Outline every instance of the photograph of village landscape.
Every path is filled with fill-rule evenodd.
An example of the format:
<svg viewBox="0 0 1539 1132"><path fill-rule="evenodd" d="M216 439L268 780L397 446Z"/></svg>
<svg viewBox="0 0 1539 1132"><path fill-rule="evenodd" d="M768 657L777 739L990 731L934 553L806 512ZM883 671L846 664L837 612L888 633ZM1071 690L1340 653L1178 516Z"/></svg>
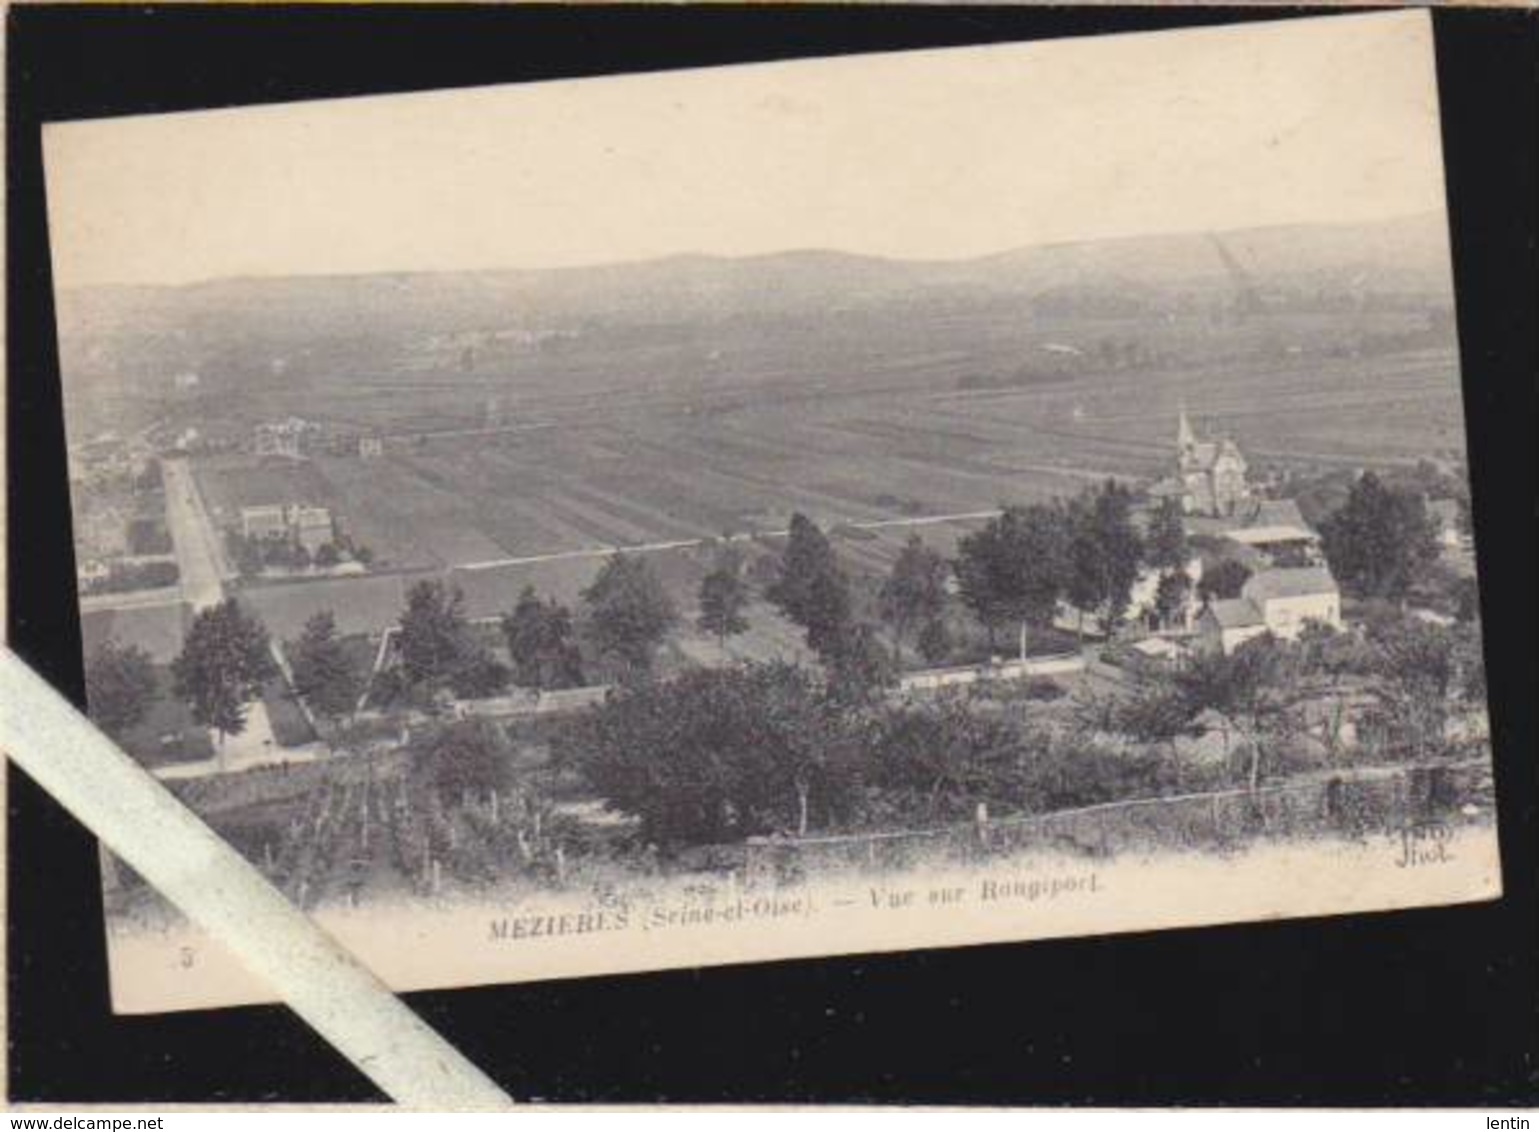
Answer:
<svg viewBox="0 0 1539 1132"><path fill-rule="evenodd" d="M684 254L586 267L279 276L61 290L59 320L88 700L95 720L306 910L478 898L510 910L557 891L619 914L651 886L696 882L772 899L840 870L875 876L1052 855L1094 863L1165 850L1216 858L1275 841L1349 845L1388 838L1430 858L1446 831L1493 824L1493 797L1446 215L1438 210L1373 219L1216 228L1003 247L987 255L906 260L827 248L748 255ZM109 913L155 923L170 914L128 869L107 863Z"/></svg>

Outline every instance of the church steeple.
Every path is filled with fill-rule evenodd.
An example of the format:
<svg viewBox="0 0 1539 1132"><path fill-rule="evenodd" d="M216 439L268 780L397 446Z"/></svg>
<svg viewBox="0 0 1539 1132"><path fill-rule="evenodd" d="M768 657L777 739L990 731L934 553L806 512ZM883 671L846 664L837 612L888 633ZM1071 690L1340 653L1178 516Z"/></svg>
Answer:
<svg viewBox="0 0 1539 1132"><path fill-rule="evenodd" d="M1179 453L1183 453L1191 449L1195 444L1195 435L1190 424L1183 401L1180 406L1178 424L1177 448Z"/></svg>

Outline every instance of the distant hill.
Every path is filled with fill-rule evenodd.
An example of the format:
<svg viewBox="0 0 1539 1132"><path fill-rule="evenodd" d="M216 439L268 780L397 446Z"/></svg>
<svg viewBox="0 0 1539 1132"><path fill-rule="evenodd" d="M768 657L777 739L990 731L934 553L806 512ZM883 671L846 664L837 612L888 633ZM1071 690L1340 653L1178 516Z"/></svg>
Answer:
<svg viewBox="0 0 1539 1132"><path fill-rule="evenodd" d="M214 321L230 332L261 324L270 333L297 335L419 329L428 325L441 331L503 324L512 311L527 319L556 320L728 317L886 302L926 293L1016 295L1026 298L1059 290L1139 294L1156 303L1176 292L1207 294L1235 286L1234 270L1225 266L1219 244L1259 289L1335 289L1447 299L1450 287L1446 229L1441 215L1426 215L1370 224L1298 225L1209 234L1181 234L1044 245L960 261L898 261L825 250L792 251L748 258L684 255L635 263L558 269L229 279L177 287L99 287L70 292L61 300L61 322L67 330L109 332L130 327L196 333Z"/></svg>
<svg viewBox="0 0 1539 1132"><path fill-rule="evenodd" d="M230 413L234 398L259 397L251 415L278 411L322 384L333 391L449 381L468 365L489 383L506 378L508 393L601 387L641 368L652 383L733 385L793 373L815 381L893 365L895 353L914 360L945 353L951 366L974 366L983 381L1012 380L1023 360L1018 330L1028 325L1048 342L1070 323L1108 319L1157 327L1173 317L1201 322L1242 301L1301 317L1391 307L1419 317L1452 307L1444 220L1430 214L1370 224L1297 226L1061 243L954 261L901 261L817 249L744 257L682 255L642 262L576 268L227 279L183 286L113 286L69 291L59 298L60 347L73 414L111 419L123 412L155 415L175 373L200 372L202 392ZM1080 326L1075 340L1092 343L1130 331ZM979 349L1007 360L971 359Z"/></svg>

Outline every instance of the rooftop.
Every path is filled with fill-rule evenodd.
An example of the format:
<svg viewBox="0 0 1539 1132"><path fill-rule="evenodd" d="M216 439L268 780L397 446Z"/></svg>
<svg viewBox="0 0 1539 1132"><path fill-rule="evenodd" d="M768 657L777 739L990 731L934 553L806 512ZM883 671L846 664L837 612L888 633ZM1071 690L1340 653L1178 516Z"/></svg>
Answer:
<svg viewBox="0 0 1539 1132"><path fill-rule="evenodd" d="M1268 569L1257 573L1246 581L1242 589L1243 598L1253 601L1262 601L1270 599L1339 593L1338 586L1327 568L1319 566Z"/></svg>
<svg viewBox="0 0 1539 1132"><path fill-rule="evenodd" d="M1295 500L1291 499L1264 499L1256 502L1254 509L1245 519L1243 525L1247 527L1290 526L1311 530Z"/></svg>
<svg viewBox="0 0 1539 1132"><path fill-rule="evenodd" d="M1226 531L1224 537L1232 541L1245 545L1258 545L1274 543L1307 541L1311 542L1318 541L1318 536L1313 531L1301 526L1287 525L1268 525L1266 526L1249 526Z"/></svg>
<svg viewBox="0 0 1539 1132"><path fill-rule="evenodd" d="M1220 627L1225 629L1245 627L1264 624L1260 609L1249 599L1242 597L1233 599L1221 599L1211 602L1208 607L1208 612L1217 622Z"/></svg>

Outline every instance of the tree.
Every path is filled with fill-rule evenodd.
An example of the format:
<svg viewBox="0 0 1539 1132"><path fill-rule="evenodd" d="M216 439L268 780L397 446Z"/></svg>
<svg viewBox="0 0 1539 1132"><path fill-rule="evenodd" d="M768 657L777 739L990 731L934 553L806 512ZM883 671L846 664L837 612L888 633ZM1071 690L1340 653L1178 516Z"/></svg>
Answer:
<svg viewBox="0 0 1539 1132"><path fill-rule="evenodd" d="M227 538L240 573L244 576L256 576L260 573L264 565L263 548L258 541L247 537L233 530Z"/></svg>
<svg viewBox="0 0 1539 1132"><path fill-rule="evenodd" d="M1080 609L1095 612L1103 633L1109 636L1120 624L1127 611L1144 552L1142 542L1132 519L1132 493L1124 486L1109 478L1098 488L1084 492L1070 509L1071 540L1070 553L1072 580L1069 585L1071 598Z"/></svg>
<svg viewBox="0 0 1539 1132"><path fill-rule="evenodd" d="M104 732L120 740L127 731L143 720L157 694L158 684L151 657L143 649L133 645L122 647L109 637L95 647L85 661L85 682L88 710L91 717Z"/></svg>
<svg viewBox="0 0 1539 1132"><path fill-rule="evenodd" d="M437 794L442 801L450 801L469 792L480 794L505 787L508 783L510 766L507 745L496 726L487 720L468 719L449 723L412 746L410 764L413 776Z"/></svg>
<svg viewBox="0 0 1539 1132"><path fill-rule="evenodd" d="M1252 792L1259 788L1264 764L1277 737L1288 729L1292 695L1281 648L1273 641L1264 637L1245 642L1229 655L1218 651L1197 653L1174 677L1185 699L1187 710L1193 718L1209 708L1220 714L1238 730L1251 751L1247 779Z"/></svg>
<svg viewBox="0 0 1539 1132"><path fill-rule="evenodd" d="M547 690L577 686L583 682L581 655L575 640L570 609L553 601L542 601L532 586L525 586L513 611L503 616L502 629L513 663L512 679L515 683L538 694Z"/></svg>
<svg viewBox="0 0 1539 1132"><path fill-rule="evenodd" d="M874 627L865 622L849 621L844 624L837 636L830 638L821 654L827 675L827 685L831 696L841 702L855 704L867 701L878 691L891 685L895 681L896 667L892 657L883 646Z"/></svg>
<svg viewBox="0 0 1539 1132"><path fill-rule="evenodd" d="M897 799L910 823L916 814L924 821L939 822L971 818L979 801L1008 799L1019 795L1019 758L1023 735L1018 725L997 714L978 711L971 693L949 688L932 697L888 707L875 718L871 784Z"/></svg>
<svg viewBox="0 0 1539 1132"><path fill-rule="evenodd" d="M1451 699L1466 686L1467 669L1461 671L1459 642L1452 630L1409 617L1379 620L1370 628L1371 668L1378 678L1375 691L1392 730L1411 758L1419 758L1442 751ZM1472 656L1478 662L1478 649Z"/></svg>
<svg viewBox="0 0 1539 1132"><path fill-rule="evenodd" d="M1482 711L1486 709L1488 690L1482 638L1478 624L1465 623L1454 627L1453 659L1457 675L1456 691L1469 707Z"/></svg>
<svg viewBox="0 0 1539 1132"><path fill-rule="evenodd" d="M1138 743L1148 746L1167 746L1173 755L1175 741L1182 737L1192 737L1199 733L1195 724L1196 704L1174 680L1157 678L1145 681L1136 687L1132 695L1112 703L1113 727Z"/></svg>
<svg viewBox="0 0 1539 1132"><path fill-rule="evenodd" d="M832 547L816 524L799 512L792 515L786 546L782 554L779 575L766 591L764 596L796 624L807 629L815 615L816 589L839 571Z"/></svg>
<svg viewBox="0 0 1539 1132"><path fill-rule="evenodd" d="M655 650L679 618L671 599L654 573L641 558L617 552L607 559L597 578L581 595L588 607L587 630L596 652L619 666L622 674L641 675L650 671Z"/></svg>
<svg viewBox="0 0 1539 1132"><path fill-rule="evenodd" d="M924 660L931 664L938 664L949 655L951 648L950 632L946 620L941 616L925 623L919 634L917 646Z"/></svg>
<svg viewBox="0 0 1539 1132"><path fill-rule="evenodd" d="M848 581L842 572L836 568L813 577L807 590L804 609L806 643L825 663L829 663L844 648L852 620L852 601Z"/></svg>
<svg viewBox="0 0 1539 1132"><path fill-rule="evenodd" d="M468 626L463 615L463 592L436 579L425 579L414 584L408 592L406 606L400 618L396 644L403 681L407 687L429 696L447 686L453 674L465 662L468 649Z"/></svg>
<svg viewBox="0 0 1539 1132"><path fill-rule="evenodd" d="M1163 572L1178 571L1184 572L1189 555L1184 523L1184 515L1180 502L1167 496L1151 514L1144 540L1144 560L1152 567Z"/></svg>
<svg viewBox="0 0 1539 1132"><path fill-rule="evenodd" d="M765 596L791 620L804 629L808 644L826 663L840 647L852 615L852 600L847 579L838 566L832 547L817 525L800 513L795 513L791 520L786 548L783 552L778 575L765 590Z"/></svg>
<svg viewBox="0 0 1539 1132"><path fill-rule="evenodd" d="M956 571L962 598L988 632L991 651L995 645L997 628L1010 622L1018 625L1020 656L1026 658L1029 628L1050 624L1066 586L1070 544L1066 514L1059 508L1039 503L1024 508L1012 507L960 541Z"/></svg>
<svg viewBox="0 0 1539 1132"><path fill-rule="evenodd" d="M295 692L301 696L314 714L334 722L353 716L364 687L364 675L350 659L337 634L334 614L323 610L308 619L299 638L291 646L289 652Z"/></svg>
<svg viewBox="0 0 1539 1132"><path fill-rule="evenodd" d="M463 592L436 579L427 579L414 584L407 594L407 604L398 624L397 653L399 660L399 691L421 703L431 705L444 690L462 698L480 698L495 695L505 689L509 676L508 670L475 640L463 613Z"/></svg>
<svg viewBox="0 0 1539 1132"><path fill-rule="evenodd" d="M881 616L892 627L895 655L901 659L903 645L911 629L936 624L945 612L948 565L939 554L925 545L918 535L911 535L895 562L879 593L878 604Z"/></svg>
<svg viewBox="0 0 1539 1132"><path fill-rule="evenodd" d="M1161 625L1169 625L1181 618L1187 607L1187 602L1191 589L1190 577L1182 568L1162 573L1159 578L1153 601L1154 612Z"/></svg>
<svg viewBox="0 0 1539 1132"><path fill-rule="evenodd" d="M296 545L286 539L280 538L265 537L260 540L262 560L265 566L288 567L295 564L295 553Z"/></svg>
<svg viewBox="0 0 1539 1132"><path fill-rule="evenodd" d="M580 772L611 807L639 818L643 838L666 847L719 843L782 830L806 833L816 824L830 825L852 809L859 771L845 712L830 700L807 670L780 663L719 669L692 669L671 680L622 685L556 737L556 759Z"/></svg>
<svg viewBox="0 0 1539 1132"><path fill-rule="evenodd" d="M1153 611L1161 625L1168 625L1180 618L1186 607L1192 581L1185 570L1190 553L1185 532L1183 511L1178 500L1166 497L1150 516L1143 544L1144 562L1159 573L1153 604Z"/></svg>
<svg viewBox="0 0 1539 1132"><path fill-rule="evenodd" d="M318 547L314 557L314 564L319 567L328 569L337 565L340 560L340 556L337 546L332 542L327 542Z"/></svg>
<svg viewBox="0 0 1539 1132"><path fill-rule="evenodd" d="M1320 524L1322 547L1333 573L1347 591L1358 597L1401 600L1439 555L1436 526L1419 493L1387 486L1373 472L1365 472L1354 484L1345 503Z"/></svg>
<svg viewBox="0 0 1539 1132"><path fill-rule="evenodd" d="M1299 655L1300 665L1304 674L1323 678L1333 690L1346 676L1368 674L1372 669L1372 651L1355 633L1338 630L1323 621L1309 619L1302 627L1294 643Z"/></svg>
<svg viewBox="0 0 1539 1132"><path fill-rule="evenodd" d="M1238 598L1246 581L1252 576L1252 571L1243 563L1235 559L1225 559L1205 570L1198 584L1198 596L1205 602Z"/></svg>
<svg viewBox="0 0 1539 1132"><path fill-rule="evenodd" d="M456 697L463 699L480 699L499 695L506 691L511 675L509 668L499 661L485 648L473 647L468 650L451 674L449 680L449 688Z"/></svg>
<svg viewBox="0 0 1539 1132"><path fill-rule="evenodd" d="M698 591L699 615L697 622L701 630L713 634L724 650L728 637L746 631L749 626L743 614L751 596L744 576L741 556L731 546L723 546L718 553L712 570L703 577Z"/></svg>
<svg viewBox="0 0 1539 1132"><path fill-rule="evenodd" d="M963 537L958 543L958 555L953 565L961 599L984 628L991 654L997 650L997 631L1011 620L1012 612L1009 602L1010 579L1013 573L1011 552L1001 519L991 519L984 527Z"/></svg>
<svg viewBox="0 0 1539 1132"><path fill-rule="evenodd" d="M198 613L189 628L181 653L172 662L175 695L187 702L195 721L216 731L221 747L225 737L244 731L247 703L258 697L264 684L276 674L265 629L231 598Z"/></svg>

